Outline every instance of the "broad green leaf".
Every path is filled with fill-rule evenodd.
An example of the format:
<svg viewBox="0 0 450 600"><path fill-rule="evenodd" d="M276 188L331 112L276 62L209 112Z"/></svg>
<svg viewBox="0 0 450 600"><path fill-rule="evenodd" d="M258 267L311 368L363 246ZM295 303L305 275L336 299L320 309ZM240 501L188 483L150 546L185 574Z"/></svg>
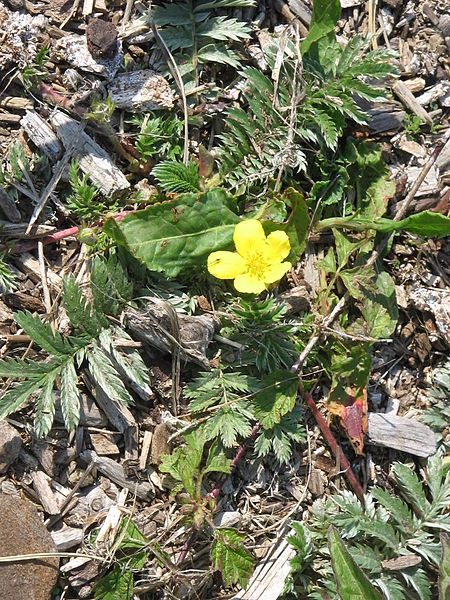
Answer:
<svg viewBox="0 0 450 600"><path fill-rule="evenodd" d="M305 55L313 44L330 33L334 31L334 28L340 16L341 8L339 0L314 0L313 7L312 18L308 34L301 44L301 51Z"/></svg>
<svg viewBox="0 0 450 600"><path fill-rule="evenodd" d="M398 312L395 288L395 283L389 274L385 272L381 272L377 277L375 283L375 290L373 286L361 289L364 295L360 309L367 325L367 333L370 337L377 338L387 338L391 336L395 329L398 319Z"/></svg>
<svg viewBox="0 0 450 600"><path fill-rule="evenodd" d="M398 222L395 228L400 229L423 237L440 238L450 236L450 218L440 213L429 211L424 211L412 215Z"/></svg>
<svg viewBox="0 0 450 600"><path fill-rule="evenodd" d="M255 415L265 430L272 427L281 421L282 416L293 410L297 396L298 378L288 371L280 370L265 377L261 383L261 390L257 392L254 398L254 403Z"/></svg>
<svg viewBox="0 0 450 600"><path fill-rule="evenodd" d="M207 257L211 252L226 248L231 245L235 226L239 221L239 217L228 207L229 198L223 190L217 189L203 194L191 194L181 195L177 199L153 205L144 210L133 213L117 224L112 218L105 223L104 229L119 245L123 246L137 259L145 264L149 270L163 272L171 278L184 271L191 271L197 267L206 263Z"/></svg>
<svg viewBox="0 0 450 600"><path fill-rule="evenodd" d="M185 445L178 448L170 455L164 455L160 467L161 472L169 474L177 481L181 482L185 490L193 497L195 493L195 480L199 475L199 469L202 458L205 441L202 433L199 429L188 433L184 435Z"/></svg>
<svg viewBox="0 0 450 600"><path fill-rule="evenodd" d="M317 262L317 268L323 270L327 273L335 273L337 268L335 256L335 252L333 248L334 247L330 247L327 252L324 258Z"/></svg>
<svg viewBox="0 0 450 600"><path fill-rule="evenodd" d="M123 570L121 565L117 564L110 572L99 580L95 586L94 591L94 596L95 600L133 600L133 576L131 570Z"/></svg>
<svg viewBox="0 0 450 600"><path fill-rule="evenodd" d="M215 530L214 535L214 539L211 550L211 555L213 567L221 572L225 585L229 586L238 582L244 589L247 584L253 569L253 561L252 557L243 544L244 536L236 530L230 529L220 528Z"/></svg>
<svg viewBox="0 0 450 600"><path fill-rule="evenodd" d="M226 474L230 473L231 467L231 460L226 457L224 453L220 449L218 444L216 441L211 447L209 451L205 467L203 470L203 475L212 472L217 472Z"/></svg>
<svg viewBox="0 0 450 600"><path fill-rule="evenodd" d="M450 536L445 533L441 533L440 537L442 550L439 575L439 596L440 600L450 600Z"/></svg>
<svg viewBox="0 0 450 600"><path fill-rule="evenodd" d="M345 266L353 252L360 248L366 243L366 240L358 240L354 241L349 235L341 232L337 229L333 229L333 234L335 239L336 251L338 260L338 264L341 269L344 265Z"/></svg>
<svg viewBox="0 0 450 600"><path fill-rule="evenodd" d="M332 565L339 593L340 600L382 600L382 596L372 584L361 569L357 565L342 541L336 529L331 525L327 533L328 545L332 561Z"/></svg>
<svg viewBox="0 0 450 600"><path fill-rule="evenodd" d="M290 206L292 210L287 222L283 223L264 222L263 224L266 234L276 230L282 230L288 235L291 247L291 252L288 258L294 265L298 261L305 248L307 240L307 235L310 221L307 206L303 195L292 188L288 188L284 194L283 200Z"/></svg>

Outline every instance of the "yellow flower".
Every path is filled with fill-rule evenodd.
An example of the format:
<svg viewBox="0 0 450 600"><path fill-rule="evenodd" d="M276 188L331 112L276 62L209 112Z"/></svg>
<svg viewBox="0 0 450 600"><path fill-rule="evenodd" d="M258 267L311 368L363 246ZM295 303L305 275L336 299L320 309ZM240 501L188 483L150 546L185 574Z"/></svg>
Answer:
<svg viewBox="0 0 450 600"><path fill-rule="evenodd" d="M292 266L290 262L282 261L289 255L290 249L289 239L285 232L279 230L271 233L266 237L262 225L258 220L250 219L239 223L236 227L233 236L236 252L222 251L213 252L209 255L207 266L209 272L215 277L221 279L234 279L234 286L238 292L259 294L270 285L280 280Z"/></svg>

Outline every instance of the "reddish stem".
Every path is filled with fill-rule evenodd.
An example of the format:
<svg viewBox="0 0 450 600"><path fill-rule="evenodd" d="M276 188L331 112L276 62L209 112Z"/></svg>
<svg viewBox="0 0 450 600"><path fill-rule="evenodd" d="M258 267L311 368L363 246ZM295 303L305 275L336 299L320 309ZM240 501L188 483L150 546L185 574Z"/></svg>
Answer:
<svg viewBox="0 0 450 600"><path fill-rule="evenodd" d="M40 239L43 245L47 245L59 242L68 237L76 236L80 231L80 227L75 226L73 227L58 231L45 237ZM35 248L36 244L39 239L35 239L20 244L16 244L13 248L12 251L17 254L18 253L27 252ZM134 211L123 211L111 217L117 222L119 222ZM94 226L101 226L104 221L100 221Z"/></svg>
<svg viewBox="0 0 450 600"><path fill-rule="evenodd" d="M344 474L351 487L363 506L365 506L364 492L351 467L349 462L340 446L334 437L325 419L316 405L310 393L305 393L305 400L315 419L324 437L331 449L335 457L344 470Z"/></svg>

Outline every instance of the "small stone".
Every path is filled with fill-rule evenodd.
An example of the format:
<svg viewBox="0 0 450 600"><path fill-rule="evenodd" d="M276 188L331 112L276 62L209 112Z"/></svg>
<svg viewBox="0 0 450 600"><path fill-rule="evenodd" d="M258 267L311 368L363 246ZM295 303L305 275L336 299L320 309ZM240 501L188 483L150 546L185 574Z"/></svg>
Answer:
<svg viewBox="0 0 450 600"><path fill-rule="evenodd" d="M86 37L88 50L94 58L111 58L116 54L118 46L117 45L117 28L113 23L96 18L92 18L89 22L86 31Z"/></svg>
<svg viewBox="0 0 450 600"><path fill-rule="evenodd" d="M10 556L37 553L55 552L55 547L51 537L36 509L30 501L11 496L0 494L0 556ZM52 591L57 581L58 576L59 558L41 558L34 561L11 563L0 563L0 598L4 599L25 600L50 600Z"/></svg>
<svg viewBox="0 0 450 600"><path fill-rule="evenodd" d="M22 446L22 442L19 434L16 429L3 420L0 424L0 475L6 472L10 466L18 457Z"/></svg>

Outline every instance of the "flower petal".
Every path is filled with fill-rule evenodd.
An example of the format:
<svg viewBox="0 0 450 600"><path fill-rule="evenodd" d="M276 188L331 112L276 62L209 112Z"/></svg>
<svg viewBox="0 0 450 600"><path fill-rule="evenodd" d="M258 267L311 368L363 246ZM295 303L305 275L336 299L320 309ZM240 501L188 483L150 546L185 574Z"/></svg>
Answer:
<svg viewBox="0 0 450 600"><path fill-rule="evenodd" d="M234 231L233 238L237 252L244 257L251 255L257 250L261 250L265 242L266 238L262 225L257 219L250 219L238 223Z"/></svg>
<svg viewBox="0 0 450 600"><path fill-rule="evenodd" d="M271 284L277 282L289 271L292 266L291 263L286 261L286 262L269 265L265 270L263 275L265 284Z"/></svg>
<svg viewBox="0 0 450 600"><path fill-rule="evenodd" d="M289 239L286 233L280 230L276 230L269 234L266 241L265 255L270 263L278 263L285 259L289 255L291 248Z"/></svg>
<svg viewBox="0 0 450 600"><path fill-rule="evenodd" d="M253 275L249 273L245 273L236 277L234 281L234 285L237 291L244 293L249 293L258 294L265 290L266 288L264 281L260 278Z"/></svg>
<svg viewBox="0 0 450 600"><path fill-rule="evenodd" d="M245 271L246 265L244 259L235 252L223 251L217 251L212 253L208 256L207 267L210 274L219 279L233 279Z"/></svg>

